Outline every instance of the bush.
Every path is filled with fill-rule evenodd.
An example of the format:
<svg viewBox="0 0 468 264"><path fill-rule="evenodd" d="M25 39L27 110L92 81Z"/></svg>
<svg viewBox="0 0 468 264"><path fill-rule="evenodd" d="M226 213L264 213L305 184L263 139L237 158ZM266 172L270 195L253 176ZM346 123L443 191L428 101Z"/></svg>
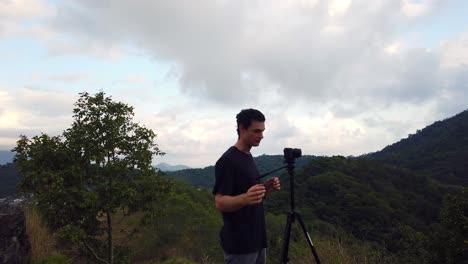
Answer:
<svg viewBox="0 0 468 264"><path fill-rule="evenodd" d="M175 258L171 258L163 262L150 262L150 264L197 264L197 263L189 259L181 257L173 257Z"/></svg>
<svg viewBox="0 0 468 264"><path fill-rule="evenodd" d="M42 259L35 263L38 264L72 264L72 260L67 257L61 254L56 254Z"/></svg>

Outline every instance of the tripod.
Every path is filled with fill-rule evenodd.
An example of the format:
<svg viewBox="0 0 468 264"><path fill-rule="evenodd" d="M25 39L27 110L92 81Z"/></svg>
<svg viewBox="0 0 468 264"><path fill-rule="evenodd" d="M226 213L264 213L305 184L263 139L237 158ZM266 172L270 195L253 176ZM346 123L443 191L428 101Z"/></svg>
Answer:
<svg viewBox="0 0 468 264"><path fill-rule="evenodd" d="M281 264L286 264L289 260L288 255L289 249L289 244L291 231L292 223L297 219L301 226L303 232L307 240L307 242L314 256L316 263L319 264L321 263L319 257L304 223L302 219L302 215L299 212L295 211L294 188L294 170L295 166L294 163L294 159L287 159L287 166L288 172L290 176L290 203L291 209L288 213L284 236L281 253Z"/></svg>
<svg viewBox="0 0 468 264"><path fill-rule="evenodd" d="M321 264L319 257L304 223L302 219L302 216L299 212L295 211L294 190L294 174L295 162L294 157L286 157L285 159L286 165L267 173L261 175L258 179L262 178L274 172L287 167L288 172L290 176L290 203L291 209L288 213L284 236L281 253L281 264L287 264L289 260L288 256L289 250L289 245L292 223L297 219L301 226L303 232L317 264Z"/></svg>

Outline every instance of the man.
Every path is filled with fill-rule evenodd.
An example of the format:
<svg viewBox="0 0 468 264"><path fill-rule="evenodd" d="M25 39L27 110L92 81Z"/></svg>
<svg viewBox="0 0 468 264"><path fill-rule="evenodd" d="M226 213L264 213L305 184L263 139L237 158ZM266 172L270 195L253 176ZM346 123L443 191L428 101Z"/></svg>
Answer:
<svg viewBox="0 0 468 264"><path fill-rule="evenodd" d="M236 117L238 138L237 142L224 153L217 162L215 168L215 185L213 189L216 207L222 214L224 224L220 232L221 244L224 251L224 259L226 264L264 264L266 260L266 235L264 209L262 201L266 193L280 190L280 183L278 178L272 178L262 185L257 179L259 173L250 151L252 147L258 146L263 138L263 133L265 129L265 117L260 111L253 109L243 109Z"/></svg>

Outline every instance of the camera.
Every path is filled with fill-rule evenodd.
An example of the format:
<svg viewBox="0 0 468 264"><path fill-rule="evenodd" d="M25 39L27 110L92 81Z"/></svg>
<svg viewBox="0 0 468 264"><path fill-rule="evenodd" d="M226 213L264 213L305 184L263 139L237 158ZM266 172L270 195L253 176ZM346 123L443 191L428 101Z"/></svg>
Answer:
<svg viewBox="0 0 468 264"><path fill-rule="evenodd" d="M298 158L302 156L301 149L295 148L284 148L284 156L286 160L294 160L292 159Z"/></svg>

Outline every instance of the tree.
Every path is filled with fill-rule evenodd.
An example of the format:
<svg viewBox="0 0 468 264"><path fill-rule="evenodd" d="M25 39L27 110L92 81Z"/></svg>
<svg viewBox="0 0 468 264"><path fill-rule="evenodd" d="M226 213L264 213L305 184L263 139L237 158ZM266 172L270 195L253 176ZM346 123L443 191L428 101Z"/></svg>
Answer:
<svg viewBox="0 0 468 264"><path fill-rule="evenodd" d="M441 224L436 227L430 236L429 243L430 252L432 253L432 258L430 263L466 263L468 255L467 247L468 243L467 239L468 235L468 188L462 187L461 191L448 194L444 197L444 202L443 207L441 210Z"/></svg>
<svg viewBox="0 0 468 264"><path fill-rule="evenodd" d="M23 177L19 185L20 190L33 193L39 207L50 226L81 246L96 260L103 263L114 263L113 227L113 217L117 211L122 211L125 216L139 211L144 213L144 219L155 216L159 212L158 207L169 191L170 185L151 164L153 155L164 155L153 140L157 136L153 131L133 121L134 112L132 107L120 102L115 102L101 91L93 96L85 92L80 94L79 100L75 103L73 124L59 136L50 137L46 134L35 136L30 140L25 136L21 136L14 149L16 153L15 160L18 170Z"/></svg>

